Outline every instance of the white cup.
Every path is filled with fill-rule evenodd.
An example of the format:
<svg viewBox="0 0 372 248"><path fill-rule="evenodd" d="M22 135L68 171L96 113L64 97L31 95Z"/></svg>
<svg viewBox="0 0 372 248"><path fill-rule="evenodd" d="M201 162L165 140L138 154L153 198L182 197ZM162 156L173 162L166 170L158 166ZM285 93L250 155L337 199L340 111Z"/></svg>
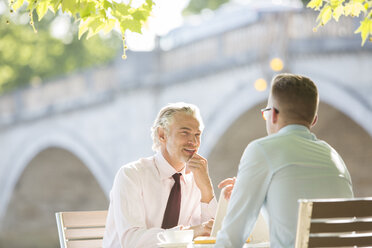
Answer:
<svg viewBox="0 0 372 248"><path fill-rule="evenodd" d="M188 243L192 242L193 238L194 232L193 230L176 230L168 229L166 230L158 233L157 236L158 240L163 243Z"/></svg>

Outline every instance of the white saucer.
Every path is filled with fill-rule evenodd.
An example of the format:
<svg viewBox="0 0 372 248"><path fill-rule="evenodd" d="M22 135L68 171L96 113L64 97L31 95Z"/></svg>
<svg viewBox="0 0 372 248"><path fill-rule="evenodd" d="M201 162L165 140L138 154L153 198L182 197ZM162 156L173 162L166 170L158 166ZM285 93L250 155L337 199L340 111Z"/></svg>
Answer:
<svg viewBox="0 0 372 248"><path fill-rule="evenodd" d="M168 248L178 248L176 247L183 248L187 248L190 243L191 245L191 242L182 242L180 243L157 243L158 247L166 248L170 247Z"/></svg>

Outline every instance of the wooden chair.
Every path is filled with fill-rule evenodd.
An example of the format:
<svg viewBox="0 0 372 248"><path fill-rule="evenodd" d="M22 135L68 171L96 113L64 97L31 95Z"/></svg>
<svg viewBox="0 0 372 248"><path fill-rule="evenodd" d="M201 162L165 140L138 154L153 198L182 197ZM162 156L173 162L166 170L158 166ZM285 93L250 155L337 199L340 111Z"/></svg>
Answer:
<svg viewBox="0 0 372 248"><path fill-rule="evenodd" d="M296 242L296 248L315 247L372 247L372 198L354 198L352 199L326 199L304 200L299 200L299 207Z"/></svg>
<svg viewBox="0 0 372 248"><path fill-rule="evenodd" d="M73 212L56 212L56 218L60 243L61 248L101 248L106 223L107 211L77 211Z"/></svg>

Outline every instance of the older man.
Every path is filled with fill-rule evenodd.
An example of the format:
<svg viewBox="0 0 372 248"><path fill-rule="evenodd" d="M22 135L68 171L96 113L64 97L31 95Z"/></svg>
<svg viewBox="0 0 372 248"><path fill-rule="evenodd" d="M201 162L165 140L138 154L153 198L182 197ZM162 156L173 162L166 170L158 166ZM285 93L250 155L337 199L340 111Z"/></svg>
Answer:
<svg viewBox="0 0 372 248"><path fill-rule="evenodd" d="M219 186L228 185L229 189L233 188L227 214L220 232L217 237L216 247L230 247L235 248L242 247L245 241L251 232L262 207L268 218L270 233L270 247L294 247L297 219L298 198L342 198L353 197L352 185L349 173L340 155L326 142L317 139L309 130L317 122L318 96L317 87L309 78L291 74L280 74L273 79L271 91L266 108L261 110L265 121L268 136L251 142L245 150L240 162L237 178L224 180Z"/></svg>
<svg viewBox="0 0 372 248"><path fill-rule="evenodd" d="M180 229L194 229L194 236L209 235L213 223L213 219L216 209L216 202L211 181L208 172L208 161L197 153L200 145L203 124L199 110L195 105L183 103L175 103L164 107L159 113L152 128L153 148L156 152L154 156L140 159L121 167L116 176L110 195L110 203L103 243L104 248L132 248L141 247L146 248L157 247L157 234L165 229L173 228Z"/></svg>

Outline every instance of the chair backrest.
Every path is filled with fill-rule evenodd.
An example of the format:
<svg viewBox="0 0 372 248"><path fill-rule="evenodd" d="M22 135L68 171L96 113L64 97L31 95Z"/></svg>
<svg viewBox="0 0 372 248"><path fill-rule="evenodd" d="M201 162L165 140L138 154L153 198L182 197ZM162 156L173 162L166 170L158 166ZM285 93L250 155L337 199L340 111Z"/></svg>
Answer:
<svg viewBox="0 0 372 248"><path fill-rule="evenodd" d="M326 199L304 200L299 200L299 208L296 241L296 248L315 247L348 247L356 246L361 247L372 246L372 198L354 198L352 199Z"/></svg>
<svg viewBox="0 0 372 248"><path fill-rule="evenodd" d="M95 248L101 248L106 223L107 211L76 211L72 212L56 212L56 218L61 248L80 248L84 247Z"/></svg>

